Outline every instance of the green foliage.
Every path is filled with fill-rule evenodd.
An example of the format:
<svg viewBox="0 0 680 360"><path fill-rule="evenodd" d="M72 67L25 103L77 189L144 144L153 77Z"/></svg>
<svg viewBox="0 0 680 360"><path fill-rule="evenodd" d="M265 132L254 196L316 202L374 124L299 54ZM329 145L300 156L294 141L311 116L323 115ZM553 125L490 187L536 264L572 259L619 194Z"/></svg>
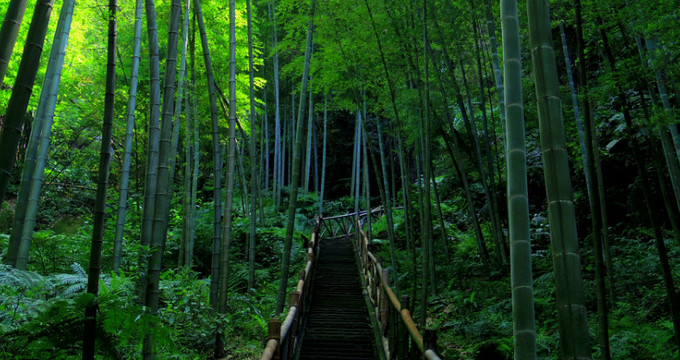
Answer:
<svg viewBox="0 0 680 360"><path fill-rule="evenodd" d="M12 225L13 217L9 207L10 205L5 201L0 208L0 233L8 233Z"/></svg>

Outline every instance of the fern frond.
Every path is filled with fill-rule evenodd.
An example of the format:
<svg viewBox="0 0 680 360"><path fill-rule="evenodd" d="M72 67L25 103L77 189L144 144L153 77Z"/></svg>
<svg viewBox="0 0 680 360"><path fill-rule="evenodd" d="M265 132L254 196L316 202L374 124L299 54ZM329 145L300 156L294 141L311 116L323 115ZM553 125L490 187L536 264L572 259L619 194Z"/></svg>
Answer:
<svg viewBox="0 0 680 360"><path fill-rule="evenodd" d="M21 270L15 269L7 266L0 269L0 284L5 285L27 288L28 287L33 287L45 284L45 278L41 275L37 273L31 271Z"/></svg>
<svg viewBox="0 0 680 360"><path fill-rule="evenodd" d="M76 274L84 278L87 278L88 276L87 272L84 269L79 263L75 262L71 265L71 268L75 274Z"/></svg>

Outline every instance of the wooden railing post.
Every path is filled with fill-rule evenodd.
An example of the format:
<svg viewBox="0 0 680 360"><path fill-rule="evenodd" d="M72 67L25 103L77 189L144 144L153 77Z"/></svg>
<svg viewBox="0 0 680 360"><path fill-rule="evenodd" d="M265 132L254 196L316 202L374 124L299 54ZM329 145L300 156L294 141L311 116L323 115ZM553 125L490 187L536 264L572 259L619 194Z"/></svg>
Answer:
<svg viewBox="0 0 680 360"><path fill-rule="evenodd" d="M424 329L423 340L423 349L424 349L423 353L428 350L433 350L436 354L437 350L437 335L435 330L431 329L426 329L425 331Z"/></svg>
<svg viewBox="0 0 680 360"><path fill-rule="evenodd" d="M386 291L383 285L382 281L378 284L380 289L379 306L379 312L381 321L381 333L386 336L389 325L389 321L388 312L389 302ZM381 276L381 280L384 280L385 284L389 285L389 270L383 270Z"/></svg>
<svg viewBox="0 0 680 360"><path fill-rule="evenodd" d="M280 350L281 332L281 328L282 322L278 319L270 319L268 323L268 340L275 340L279 345L275 351L273 359L277 359L277 360L281 358Z"/></svg>
<svg viewBox="0 0 680 360"><path fill-rule="evenodd" d="M297 311L296 315L291 325L289 332L286 351L287 351L287 355L286 359L292 359L298 335L298 330L300 318L301 309L300 308L300 292L296 290L291 293L289 297L289 308L297 307Z"/></svg>
<svg viewBox="0 0 680 360"><path fill-rule="evenodd" d="M401 314L397 314L398 330L398 340L397 357L399 359L408 359L409 343L409 337L407 329L404 323L400 320ZM409 303L409 299L408 295L403 295L400 300L401 306L400 312L404 309L406 309Z"/></svg>

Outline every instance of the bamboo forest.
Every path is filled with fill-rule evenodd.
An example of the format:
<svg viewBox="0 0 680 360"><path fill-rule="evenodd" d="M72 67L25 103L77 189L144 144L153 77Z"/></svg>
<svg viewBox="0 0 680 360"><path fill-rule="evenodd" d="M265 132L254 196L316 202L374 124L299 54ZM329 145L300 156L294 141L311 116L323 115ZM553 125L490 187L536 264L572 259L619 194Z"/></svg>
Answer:
<svg viewBox="0 0 680 360"><path fill-rule="evenodd" d="M478 360L591 359L680 359L680 0L525 0L359 0L0 0L0 186L0 359L262 359L474 359Z"/></svg>

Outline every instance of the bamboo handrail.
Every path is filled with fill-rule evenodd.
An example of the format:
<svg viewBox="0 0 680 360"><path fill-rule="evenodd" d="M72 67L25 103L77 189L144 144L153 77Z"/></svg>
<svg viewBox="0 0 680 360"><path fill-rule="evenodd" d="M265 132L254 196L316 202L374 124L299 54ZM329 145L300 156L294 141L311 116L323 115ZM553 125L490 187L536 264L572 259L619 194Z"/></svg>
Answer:
<svg viewBox="0 0 680 360"><path fill-rule="evenodd" d="M307 260L305 269L301 271L299 280L296 286L296 290L290 294L289 305L289 310L283 322L277 319L270 319L268 326L268 340L261 356L259 360L284 359L291 358L296 345L297 338L299 330L298 325L304 313L306 300L309 294L309 286L315 262L315 257L318 240L318 235L320 231L321 220L317 217L307 249Z"/></svg>
<svg viewBox="0 0 680 360"><path fill-rule="evenodd" d="M383 269L380 259L368 250L368 239L361 227L360 219L358 217L356 226L358 230L356 234L357 238L355 246L358 252L358 257L361 262L362 269L370 275L375 274L379 278L377 282L381 288L380 291L372 291L370 284L377 279L367 279L367 290L372 302L375 306L380 307L380 293L387 297L390 310L395 312L400 320L401 324L392 324L405 327L413 343L425 359L434 360L440 360L441 358L436 352L436 344L431 344L426 342L417 327L408 309L402 308L402 304L399 300L389 284L389 277L382 275L387 273ZM385 346L385 351L389 358L400 358L407 357L407 354L399 354L399 350L404 351L402 346L397 351L397 356L390 356L390 350L396 350L397 344L390 344L388 339L392 338L397 341L396 335L390 334L387 339ZM399 331L388 329L390 324L385 324L381 323L380 329L384 329L383 336L391 331ZM388 321L389 316L384 318L380 316L379 321ZM365 251L368 252L366 254L360 253Z"/></svg>
<svg viewBox="0 0 680 360"><path fill-rule="evenodd" d="M389 285L389 278L387 271L383 269L380 259L368 250L368 239L362 228L362 217L367 215L368 211L351 213L323 218L317 218L307 251L308 257L305 269L301 271L300 277L295 291L291 293L289 310L283 322L276 319L270 320L268 340L259 360L282 359L292 358L299 329L297 326L303 314L311 280L311 275L314 269L316 249L321 236L322 229L329 230L335 236L333 225L329 227L327 222L342 221L355 216L355 223L350 222L349 226L341 229L349 233L354 227L356 237L355 246L362 269L362 275L365 279L366 289L372 303L376 308L383 339L383 345L388 358L408 358L409 343L414 351L416 347L423 358L430 360L442 360L436 352L436 342L428 336L424 338L418 329L408 309L402 307L402 303ZM382 206L370 211L371 214L383 212ZM434 333L426 330L426 336ZM344 221L339 227L345 226Z"/></svg>

